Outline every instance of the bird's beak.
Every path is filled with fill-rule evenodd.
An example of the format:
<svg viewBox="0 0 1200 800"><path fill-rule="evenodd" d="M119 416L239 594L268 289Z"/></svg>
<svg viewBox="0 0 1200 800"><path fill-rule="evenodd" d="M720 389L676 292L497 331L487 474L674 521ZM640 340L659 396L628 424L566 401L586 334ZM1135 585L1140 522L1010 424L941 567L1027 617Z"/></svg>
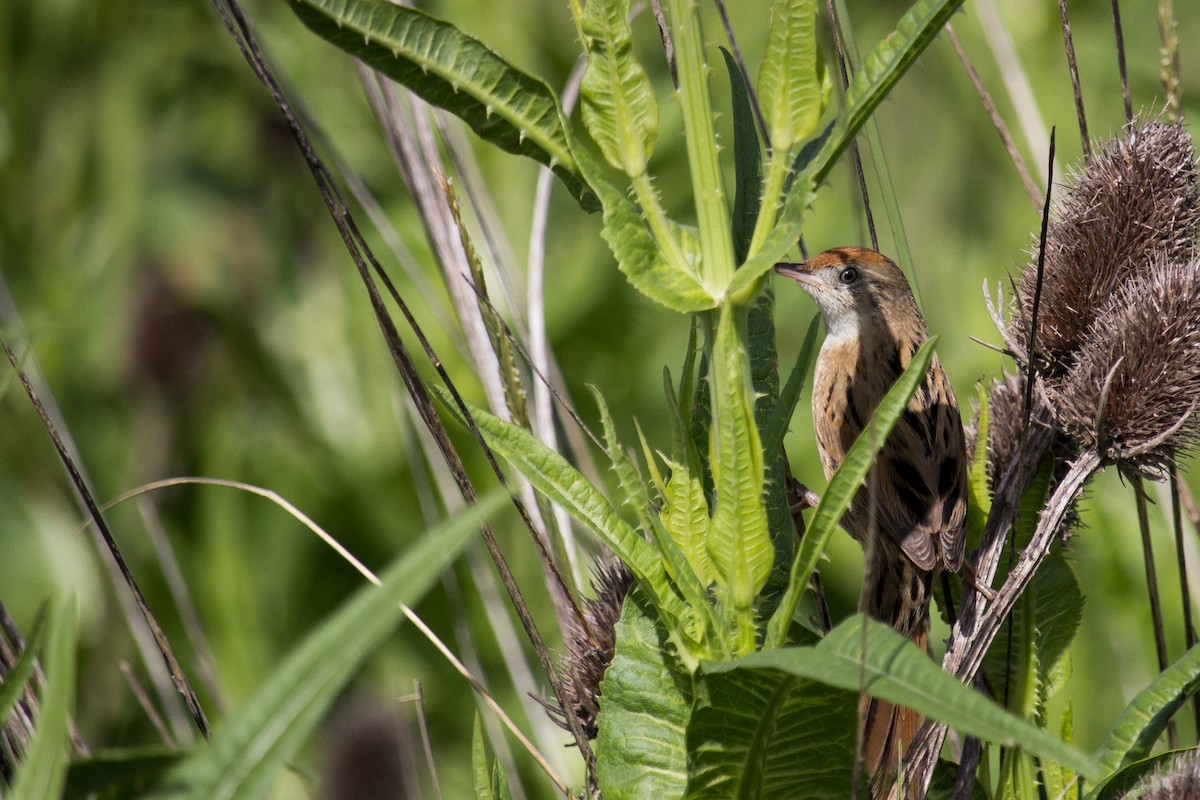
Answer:
<svg viewBox="0 0 1200 800"><path fill-rule="evenodd" d="M794 280L802 286L802 288L811 287L817 288L821 285L819 280L812 272L807 263L800 263L782 262L775 265L774 270L777 274Z"/></svg>

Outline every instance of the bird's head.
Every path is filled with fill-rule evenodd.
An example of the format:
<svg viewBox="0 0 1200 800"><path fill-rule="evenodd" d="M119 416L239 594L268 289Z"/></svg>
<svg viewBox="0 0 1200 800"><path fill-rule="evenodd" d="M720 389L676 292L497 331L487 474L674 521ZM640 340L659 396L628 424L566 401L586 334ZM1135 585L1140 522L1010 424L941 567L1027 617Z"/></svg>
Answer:
<svg viewBox="0 0 1200 800"><path fill-rule="evenodd" d="M868 328L905 326L913 321L923 325L904 274L894 262L876 251L859 247L843 247L826 251L802 263L781 263L774 266L777 274L795 280L818 304L830 336L858 335Z"/></svg>

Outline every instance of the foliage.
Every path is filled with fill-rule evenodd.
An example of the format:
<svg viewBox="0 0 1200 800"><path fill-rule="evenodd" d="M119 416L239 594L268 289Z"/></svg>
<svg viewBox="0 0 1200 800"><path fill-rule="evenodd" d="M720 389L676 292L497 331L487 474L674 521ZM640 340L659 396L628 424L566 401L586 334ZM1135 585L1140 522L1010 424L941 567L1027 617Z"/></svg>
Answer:
<svg viewBox="0 0 1200 800"><path fill-rule="evenodd" d="M1078 779L1128 778L1194 689L1200 666L1189 652L1133 701L1093 756L1072 743L1079 719L1064 702L1078 661L1083 597L1071 551L1054 548L988 653L985 670L999 702L974 693L883 627L854 616L821 638L813 632L814 575L836 575L839 519L932 358L932 340L913 361L825 491L798 544L785 478L812 470L782 449L813 355L815 322L790 374L781 383L778 356L795 324L766 281L772 267L837 213L838 163L869 119L914 106L904 76L918 58L941 59L934 41L962 0L918 0L858 65L846 93L833 103L838 74L822 34L823 6L810 0L775 0L747 52L761 64L753 80L727 51L725 75L713 70L712 20L691 0L664 3L679 85L671 95L647 45L654 28L624 0L571 2L574 37L559 24L559 38L583 46L581 106L577 119L535 55L490 49L508 19L491 31L457 7L454 23L382 0L290 0L258 8L287 69L349 72L279 12L286 4L311 32L465 122L484 143L551 169L571 201L556 207L549 315L566 377L564 396L591 380L601 429L596 450L615 478L612 493L585 453L552 440L563 432L550 417L542 426L466 386L484 369L461 304L456 332L435 330L448 313L440 290L411 305L468 403L439 388L443 406L514 470L514 486L567 578L547 583L561 615L593 545L574 541L564 511L632 569L637 584L625 605L603 688L593 774L605 797L836 796L850 793L859 693L887 698L996 745L990 796L1022 797ZM265 791L300 753L342 689L373 651L387 673L425 657L383 646L398 619L397 597L416 600L465 543L473 516L440 530L440 540L400 545L391 533L419 507L435 517L458 501L426 487L451 481L407 421L395 424L393 386L358 391L387 368L366 315L340 330L328 321L361 287L335 279L284 320L267 318L283 303L246 294L246 312L213 311L225 287L149 286L145 305L180 309L185 355L199 373L165 372L147 354L172 343L156 326L134 355L132 371L166 410L168 449L196 435L207 449L170 467L185 472L237 471L253 457L264 483L277 475L379 560L403 548L380 593L365 590L295 649L279 645L351 583L348 576L318 579L292 536L272 543L279 524L230 500L185 505L204 538L183 551L186 570L206 575L201 618L214 619L223 681L233 700L214 742L173 751L108 749L87 760L65 752L76 639L59 605L0 690L0 710L13 707L40 651L48 677L35 745L22 763L13 792L126 795L157 785L157 795L216 796ZM470 209L439 232L404 209L401 236L376 221L379 237L390 242L452 238L471 254L475 287L498 302L522 339L528 319L503 277L487 291L502 256L456 133L439 126L428 159L447 153ZM461 788L481 798L511 797L510 781L536 786L498 737L489 710L487 734L477 717ZM273 280L300 298L334 247L298 216L283 233ZM988 403L984 398L972 474L971 541L983 538L990 509L1004 507L987 480ZM1029 542L1055 478L1049 463L1023 492L1012 552ZM189 426L208 393L248 396L249 410L201 435ZM498 384L510 399L537 381L514 362L509 340L486 308L491 350L504 350ZM429 120L368 80L390 146L402 149L394 119L405 119L418 134ZM371 127L365 109L341 90L323 93L314 117ZM960 276L942 271L935 295L949 302L926 304L932 322L944 322L962 309ZM496 593L479 600L466 593L503 642L513 642ZM462 705L436 716L444 742L466 751ZM95 221L75 225L60 247L104 251ZM591 241L597 227L618 270L571 251L567 243ZM258 394L284 407L290 427L257 426ZM190 219L195 209L150 198L140 204L152 218ZM233 367L206 359L222 336L247 342ZM455 579L428 610L466 618ZM613 324L630 305L630 286L656 326ZM116 440L125 423L91 414L82 431ZM482 669L521 659L484 636ZM267 126L275 113L242 96L230 106ZM685 330L693 338L682 366L662 367ZM621 442L632 409L638 414L639 458ZM412 191L440 203L437 184L406 173ZM498 212L509 225L530 205L505 198ZM84 352L50 340L51 366ZM536 587L540 566L517 563L522 588ZM346 407L371 406L379 426L346 417ZM227 129L211 137L214 163L235 138ZM483 153L489 176L521 169ZM321 349L320 365L307 368L303 337ZM146 478L104 475L108 491ZM278 192L290 202L310 191L299 182ZM443 263L453 296L461 265ZM86 160L63 160L61 170L87 173ZM243 167L246 193L264 177ZM945 362L962 346L942 336ZM247 264L266 249L252 235ZM68 316L48 305L36 322ZM415 479L397 497L395 473ZM182 114L202 127L217 114ZM473 361L444 357L459 344ZM979 214L947 191L942 201ZM166 602L167 589L155 586L151 603ZM0 167L7 141L0 115ZM336 148L320 143L340 171ZM399 292L422 291L414 277ZM578 210L603 212L589 223ZM732 159L721 144L732 133Z"/></svg>

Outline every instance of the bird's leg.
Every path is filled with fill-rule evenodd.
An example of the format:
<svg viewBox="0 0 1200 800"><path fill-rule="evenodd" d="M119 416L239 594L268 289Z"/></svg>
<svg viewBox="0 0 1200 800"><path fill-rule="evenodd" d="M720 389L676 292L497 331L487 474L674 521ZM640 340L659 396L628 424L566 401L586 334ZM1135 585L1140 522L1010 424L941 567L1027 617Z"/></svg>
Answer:
<svg viewBox="0 0 1200 800"><path fill-rule="evenodd" d="M990 602L995 601L997 594L991 587L981 582L976 572L973 564L968 560L964 560L963 566L964 578L964 583L968 583L977 593L981 595Z"/></svg>
<svg viewBox="0 0 1200 800"><path fill-rule="evenodd" d="M789 507L789 512L794 516L807 509L816 507L820 502L820 497L813 491L789 474L786 488Z"/></svg>

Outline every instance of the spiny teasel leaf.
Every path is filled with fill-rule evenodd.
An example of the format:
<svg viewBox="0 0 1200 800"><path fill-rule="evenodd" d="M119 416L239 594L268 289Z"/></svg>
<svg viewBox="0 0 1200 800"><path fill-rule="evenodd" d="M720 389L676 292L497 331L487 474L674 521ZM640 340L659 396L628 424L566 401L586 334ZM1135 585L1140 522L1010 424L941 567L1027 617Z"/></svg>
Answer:
<svg viewBox="0 0 1200 800"><path fill-rule="evenodd" d="M565 721L565 713L575 714L589 739L595 739L598 731L597 723L601 682L614 654L615 644L615 627L620 617L624 601L633 583L633 574L619 559L609 556L594 567L592 585L596 597L584 601L584 610L589 628L595 637L594 644L577 619L570 618L565 638L566 651L560 664L565 697L570 708L564 710L549 702L546 707L552 719L564 729L569 729Z"/></svg>
<svg viewBox="0 0 1200 800"><path fill-rule="evenodd" d="M1119 137L1100 144L1089 158L1071 171L1069 183L1054 209L1048 226L1036 348L1039 371L1050 380L1068 374L1098 310L1124 282L1146 270L1152 254L1164 254L1176 262L1189 260L1195 252L1200 215L1200 195L1195 148L1184 127L1155 120L1131 122ZM1032 264L1019 279L1016 289L1013 335L1024 353L1028 353L1031 308L1037 280L1037 270ZM1037 242L1032 248L1036 265Z"/></svg>
<svg viewBox="0 0 1200 800"><path fill-rule="evenodd" d="M1143 800L1177 800L1200 797L1200 759L1193 753L1185 753L1171 760L1166 768L1157 770L1123 797L1136 798Z"/></svg>
<svg viewBox="0 0 1200 800"><path fill-rule="evenodd" d="M1151 476L1160 475L1175 453L1193 448L1200 440L1200 418L1195 413L1200 405L1200 267L1200 257L1181 263L1159 256L1142 273L1117 290L1098 313L1077 356L1076 365L1050 396L1061 425L1080 447L1094 449L1106 460L1121 462Z"/></svg>

